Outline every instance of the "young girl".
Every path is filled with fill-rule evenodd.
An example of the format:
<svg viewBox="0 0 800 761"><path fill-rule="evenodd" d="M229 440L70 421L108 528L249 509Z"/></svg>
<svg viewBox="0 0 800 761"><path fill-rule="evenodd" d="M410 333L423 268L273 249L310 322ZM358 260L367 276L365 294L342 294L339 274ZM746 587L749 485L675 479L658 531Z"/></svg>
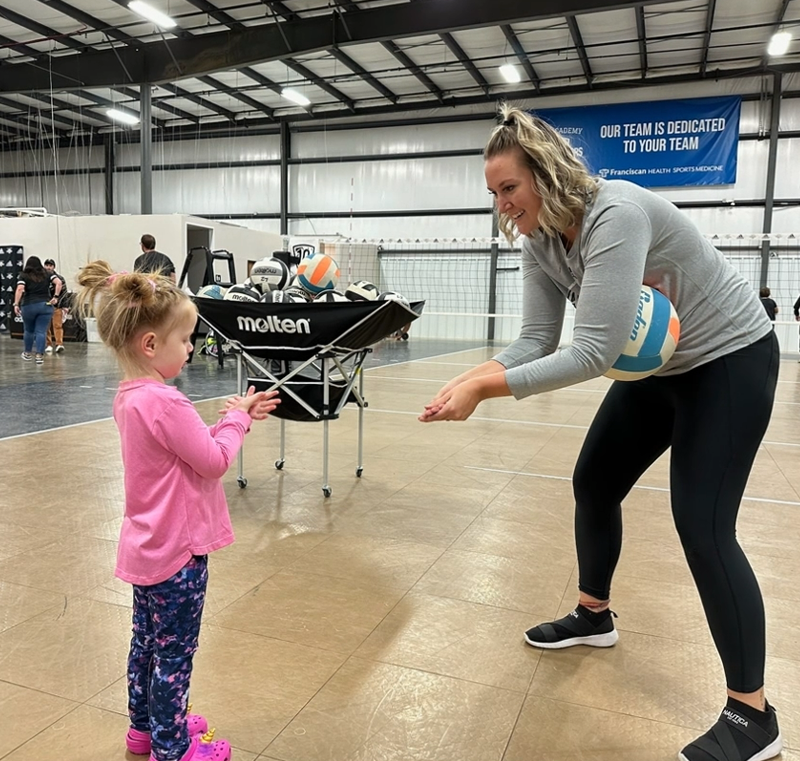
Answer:
<svg viewBox="0 0 800 761"><path fill-rule="evenodd" d="M193 658L197 645L207 583L207 554L232 543L234 538L221 481L253 420L264 420L277 404L276 392L254 394L252 387L244 398L235 397L227 403L223 418L209 429L185 395L164 381L178 376L188 357L197 316L195 304L166 277L144 273L114 273L105 261L94 261L79 273L78 311L95 314L100 339L114 351L124 375L112 408L120 434L125 477L125 509L115 575L133 585L133 633L128 663L128 707L131 723L125 742L132 753L150 754L150 761L226 761L232 757L230 743L202 736L208 725L202 716L187 716L187 698Z"/></svg>

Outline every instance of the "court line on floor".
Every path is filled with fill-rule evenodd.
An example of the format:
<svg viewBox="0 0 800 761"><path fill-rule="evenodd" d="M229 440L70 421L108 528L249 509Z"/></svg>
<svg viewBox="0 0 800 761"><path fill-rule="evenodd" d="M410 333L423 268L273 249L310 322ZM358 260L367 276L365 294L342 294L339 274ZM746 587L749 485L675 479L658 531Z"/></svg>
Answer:
<svg viewBox="0 0 800 761"><path fill-rule="evenodd" d="M534 478L565 481L572 481L571 477L515 471L474 466L461 466L466 469L489 472L514 475ZM762 498L743 496L742 500L747 501L795 506L800 506L800 502L783 500ZM660 487L641 485L634 485L632 489L669 493L670 489L664 487Z"/></svg>
<svg viewBox="0 0 800 761"><path fill-rule="evenodd" d="M391 380L411 382L416 382L436 384L444 384L448 381L440 379L393 376L377 375L376 378L380 380ZM543 393L549 393L549 394L563 392L591 394L603 394L607 393L607 389L584 389L569 387L566 387ZM792 402L779 400L775 400L774 404L779 405L800 406L800 402ZM381 369L389 366L382 366L381 368L378 367L370 369Z"/></svg>
<svg viewBox="0 0 800 761"><path fill-rule="evenodd" d="M526 421L515 419L508 419L474 416L469 417L469 421L504 423L527 426L548 427L588 430L589 426L561 423L552 423L536 421ZM365 411L386 414L411 415L418 417L420 413L411 411L378 409L370 406ZM792 443L768 440L764 440L760 443L769 445L793 447L800 447L800 443ZM351 407L344 407L342 411L357 411L357 408Z"/></svg>

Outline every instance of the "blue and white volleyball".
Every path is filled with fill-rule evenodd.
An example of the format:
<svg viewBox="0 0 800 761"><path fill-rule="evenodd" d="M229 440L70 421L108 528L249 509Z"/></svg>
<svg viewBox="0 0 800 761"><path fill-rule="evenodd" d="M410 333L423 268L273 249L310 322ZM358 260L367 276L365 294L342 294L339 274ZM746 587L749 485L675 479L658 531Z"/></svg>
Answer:
<svg viewBox="0 0 800 761"><path fill-rule="evenodd" d="M680 322L674 307L667 297L651 287L642 285L636 318L627 344L623 352L605 376L615 380L630 381L645 378L659 371L671 358L676 348L680 334Z"/></svg>
<svg viewBox="0 0 800 761"><path fill-rule="evenodd" d="M303 289L314 295L324 290L336 289L339 283L340 271L339 266L333 258L325 254L316 253L303 259L298 267L297 274L297 280Z"/></svg>
<svg viewBox="0 0 800 761"><path fill-rule="evenodd" d="M226 291L226 289L217 284L209 284L200 288L197 293L197 297L211 298L220 300L224 298Z"/></svg>

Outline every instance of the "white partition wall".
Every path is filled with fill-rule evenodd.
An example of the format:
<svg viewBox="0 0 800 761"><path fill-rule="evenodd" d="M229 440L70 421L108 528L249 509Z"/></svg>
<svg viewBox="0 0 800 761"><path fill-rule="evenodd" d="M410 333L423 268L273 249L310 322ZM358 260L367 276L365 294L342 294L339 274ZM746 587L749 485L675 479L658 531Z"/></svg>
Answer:
<svg viewBox="0 0 800 761"><path fill-rule="evenodd" d="M213 248L227 249L234 254L237 277L240 281L246 277L247 262L268 255L281 248L282 238L276 234L253 230L240 226L181 215L160 215L156 214L80 217L53 216L38 218L0 218L0 245L18 244L25 246L25 256L36 255L43 261L48 258L55 259L59 270L73 287L76 273L86 262L96 259L106 259L116 271L131 270L135 259L141 252L139 241L143 233L153 234L157 242L157 249L171 258L180 273L187 250L187 229L191 224L211 227Z"/></svg>

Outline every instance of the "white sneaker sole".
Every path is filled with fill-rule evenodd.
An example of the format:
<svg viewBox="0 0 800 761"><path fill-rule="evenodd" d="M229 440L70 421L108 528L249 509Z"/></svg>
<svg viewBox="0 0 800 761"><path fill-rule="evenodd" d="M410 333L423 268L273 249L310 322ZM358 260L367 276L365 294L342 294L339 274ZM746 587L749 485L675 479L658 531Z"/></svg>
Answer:
<svg viewBox="0 0 800 761"><path fill-rule="evenodd" d="M781 753L783 746L781 733L779 733L778 737L761 751L745 760L746 761L766 761L777 756ZM689 761L681 751L678 755L679 761Z"/></svg>
<svg viewBox="0 0 800 761"><path fill-rule="evenodd" d="M562 649L578 645L582 645L601 648L614 646L618 640L619 636L616 629L612 629L610 632L582 637L576 637L555 642L540 642L529 639L526 633L525 638L526 643L534 647L545 649Z"/></svg>

